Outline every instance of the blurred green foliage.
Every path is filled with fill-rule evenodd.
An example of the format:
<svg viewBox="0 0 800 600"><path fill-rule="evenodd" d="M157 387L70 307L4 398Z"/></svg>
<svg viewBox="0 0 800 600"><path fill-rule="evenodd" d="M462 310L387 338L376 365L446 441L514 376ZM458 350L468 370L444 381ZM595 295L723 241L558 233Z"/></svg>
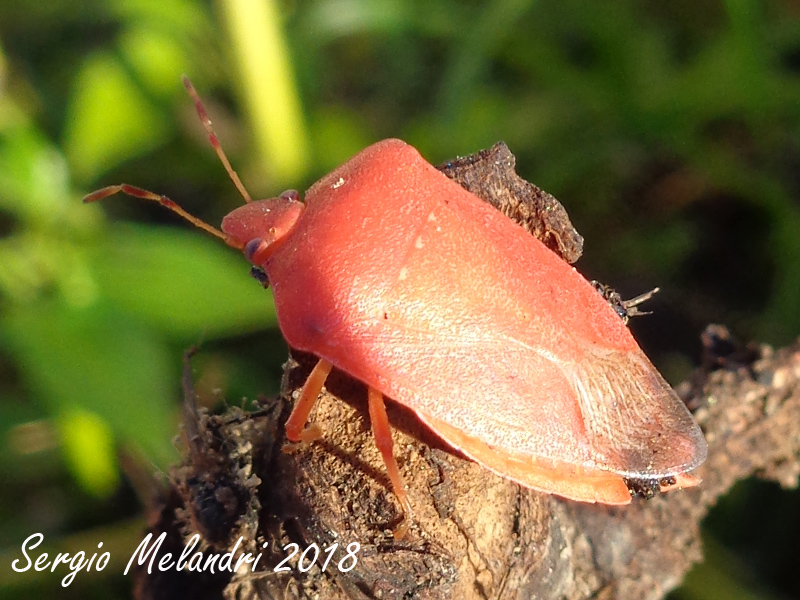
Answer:
<svg viewBox="0 0 800 600"><path fill-rule="evenodd" d="M674 381L685 375L698 350L697 336L707 322L726 322L739 337L784 345L800 332L800 8L794 0L738 0L656 3L638 1L518 0L318 0L303 2L263 0L132 0L35 3L0 0L0 435L2 548L14 549L35 530L63 540L97 526L109 537L138 512L131 489L137 469L165 468L175 459L181 350L199 341L205 344L197 362L211 404L219 387L229 402L275 391L284 350L267 293L251 280L240 256L153 205L119 197L98 206L81 205L80 198L94 188L124 181L165 194L213 225L240 201L209 145L178 77L186 72L204 98L223 145L253 196L275 195L286 187L303 188L369 143L390 136L405 138L435 164L505 140L518 157L518 171L562 200L587 242L581 270L631 296L658 284L665 291L652 307L656 314L633 325L638 337ZM34 583L62 597L124 597L126 582L78 578L67 591L51 581ZM797 597L800 588L777 566L762 588ZM3 561L0 582L11 593L31 593ZM714 597L695 575L681 597ZM763 503L773 492L737 492L738 503ZM731 561L709 562L715 577L728 577ZM752 555L758 543L727 541ZM798 523L797 512L783 515L784 523Z"/></svg>

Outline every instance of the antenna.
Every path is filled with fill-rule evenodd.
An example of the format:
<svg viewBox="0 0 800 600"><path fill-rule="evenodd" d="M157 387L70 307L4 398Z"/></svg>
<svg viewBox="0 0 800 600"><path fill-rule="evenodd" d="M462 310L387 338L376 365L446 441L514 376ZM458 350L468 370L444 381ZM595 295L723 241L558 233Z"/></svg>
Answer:
<svg viewBox="0 0 800 600"><path fill-rule="evenodd" d="M231 238L220 230L206 223L200 219L188 213L172 200L166 196L157 194L128 184L120 184L105 187L89 194L83 198L83 203L91 203L121 192L130 196L156 202L176 213L197 227L221 239L231 246Z"/></svg>
<svg viewBox="0 0 800 600"><path fill-rule="evenodd" d="M199 96L191 82L187 76L183 74L182 79L183 84L194 103L198 114L203 125L206 131L210 142L224 166L230 178L247 204L253 201L243 185L238 175L232 167L221 146L216 135L213 130L211 121Z"/></svg>
<svg viewBox="0 0 800 600"><path fill-rule="evenodd" d="M175 202L166 196L127 184L119 184L102 188L91 193L84 197L83 202L88 203L95 202L120 192L130 196L156 202L174 212L197 227L221 239L231 246L241 249L240 245L223 232L187 212ZM225 168L230 178L246 202L252 202L251 198L226 156L212 127L211 121L199 96L189 79L184 75L182 81L193 102L211 144Z"/></svg>

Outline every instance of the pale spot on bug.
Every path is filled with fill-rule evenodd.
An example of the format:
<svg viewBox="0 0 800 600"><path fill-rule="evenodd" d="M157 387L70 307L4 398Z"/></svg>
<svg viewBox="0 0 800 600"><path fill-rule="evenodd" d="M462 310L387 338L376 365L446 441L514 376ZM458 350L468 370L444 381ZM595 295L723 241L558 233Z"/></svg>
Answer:
<svg viewBox="0 0 800 600"><path fill-rule="evenodd" d="M436 217L434 211L430 212L427 218L427 221L430 222L434 222L436 221Z"/></svg>
<svg viewBox="0 0 800 600"><path fill-rule="evenodd" d="M401 281L405 280L408 276L408 271L407 267L402 267L399 273L398 277L398 281Z"/></svg>
<svg viewBox="0 0 800 600"><path fill-rule="evenodd" d="M414 245L416 249L422 249L424 246L424 240L423 242L422 236L418 236L415 241Z"/></svg>
<svg viewBox="0 0 800 600"><path fill-rule="evenodd" d="M344 177L339 177L339 178L332 186L333 189L337 189L343 185L344 185L345 181Z"/></svg>

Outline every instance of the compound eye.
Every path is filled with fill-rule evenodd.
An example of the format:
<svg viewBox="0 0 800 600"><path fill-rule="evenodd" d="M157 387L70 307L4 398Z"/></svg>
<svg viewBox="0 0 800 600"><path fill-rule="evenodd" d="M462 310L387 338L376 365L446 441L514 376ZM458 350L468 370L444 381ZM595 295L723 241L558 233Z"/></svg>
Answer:
<svg viewBox="0 0 800 600"><path fill-rule="evenodd" d="M255 261L257 253L268 245L266 243L262 238L254 238L245 245L243 249L243 253L246 259L253 264L256 264Z"/></svg>
<svg viewBox="0 0 800 600"><path fill-rule="evenodd" d="M294 189L289 189L280 194L279 199L284 200L295 202L300 202L300 195L298 191Z"/></svg>

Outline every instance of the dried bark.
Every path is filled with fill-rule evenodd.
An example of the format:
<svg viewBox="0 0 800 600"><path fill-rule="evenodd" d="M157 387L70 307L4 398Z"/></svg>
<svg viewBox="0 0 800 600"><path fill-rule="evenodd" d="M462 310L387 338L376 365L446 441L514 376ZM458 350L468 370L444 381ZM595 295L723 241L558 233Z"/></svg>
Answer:
<svg viewBox="0 0 800 600"><path fill-rule="evenodd" d="M515 174L516 159L504 142L498 142L492 147L468 156L447 161L437 167L441 172L515 221L569 263L575 263L583 253L583 237L573 228L566 211L556 198Z"/></svg>
<svg viewBox="0 0 800 600"><path fill-rule="evenodd" d="M180 545L196 532L205 534L202 548L224 552L242 535L240 550L264 553L257 573L242 572L201 580L199 574L174 574L200 598L319 598L324 600L394 598L486 600L549 598L576 600L586 598L657 599L678 584L692 563L701 559L699 524L710 506L738 480L757 475L796 487L800 466L800 344L775 352L765 346L741 348L729 339L722 328L709 328L704 337L707 354L704 366L677 389L704 429L709 443L709 460L696 472L704 480L700 486L615 508L576 503L528 490L495 475L447 448L406 409L389 401L387 408L395 433L395 450L415 513L409 535L397 542L390 533L402 517L370 430L363 385L334 370L311 418L325 432L321 441L288 450L281 426L299 389L316 359L298 353L286 363L281 399L261 399L265 414L249 417L237 411L211 417L190 407L187 427L189 451L184 464L172 470L172 488L152 511L152 531L170 531ZM341 548L324 574L317 563L308 573L300 573L294 560L290 572L274 573L272 568L288 555L282 548L293 541L303 550L314 542L323 548L337 542ZM158 578L138 572L136 598L170 598L179 585L167 572ZM356 568L344 574L333 567L351 542L360 543ZM563 219L558 226L544 225L550 240L568 239ZM187 405L192 403L191 376L186 370Z"/></svg>

